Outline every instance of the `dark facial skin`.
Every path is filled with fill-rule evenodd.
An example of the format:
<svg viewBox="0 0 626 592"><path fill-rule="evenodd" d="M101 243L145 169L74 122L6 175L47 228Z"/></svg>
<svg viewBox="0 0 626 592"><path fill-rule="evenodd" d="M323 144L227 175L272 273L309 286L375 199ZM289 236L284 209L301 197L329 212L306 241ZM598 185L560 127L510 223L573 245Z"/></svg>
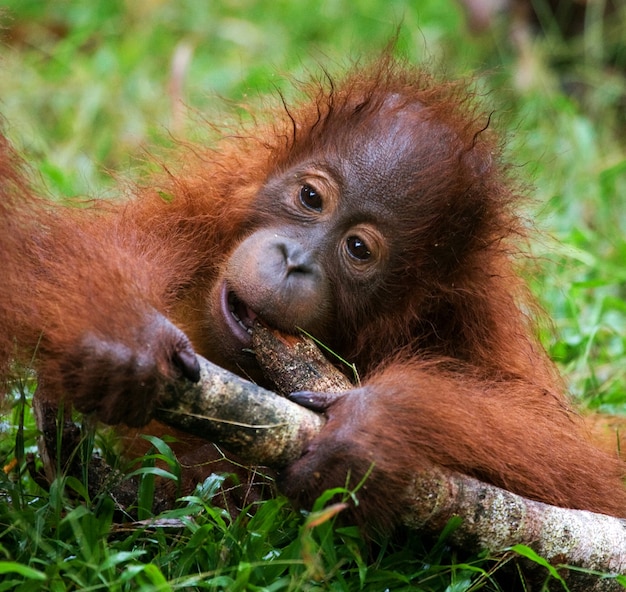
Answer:
<svg viewBox="0 0 626 592"><path fill-rule="evenodd" d="M291 175L270 184L259 197L260 207L272 200L279 213L273 227L263 227L252 234L235 249L212 293L210 316L220 335L221 348L227 351L230 358L241 358L243 349L250 347L250 330L257 315L269 325L287 332L304 330L323 340L332 340L335 320L342 315L336 293L338 283L356 293L365 294L379 282L387 255L388 243L374 217L361 221L341 203L338 184L325 170L317 168L293 175L293 181L287 180Z"/></svg>
<svg viewBox="0 0 626 592"><path fill-rule="evenodd" d="M332 175L323 167L307 167L300 172L288 173L279 179L270 181L259 197L259 208L275 208L274 226L260 228L240 244L231 255L222 275L213 292L210 312L213 323L220 333L221 343L230 358L240 358L244 349L250 347L250 330L257 315L269 325L287 332L303 330L332 343L337 320L344 314L336 288L341 285L344 298L347 290L356 298L369 298L381 281L389 251L389 243L374 212L368 212L369 199L364 201L360 210L350 208L339 187L345 186L345 180Z"/></svg>
<svg viewBox="0 0 626 592"><path fill-rule="evenodd" d="M344 318L358 324L379 301L391 298L386 289L387 278L396 273L393 265L399 254L394 238L405 214L405 193L410 187L417 154L404 125L417 117L413 109L397 112L393 124L384 136L375 128L357 130L345 141L350 145L338 147L341 154L352 154L351 160L335 156L337 147L329 147L323 154L296 164L269 179L259 193L256 202L258 218L250 224L259 228L235 248L211 294L207 325L215 330L215 340L230 366L234 360L239 367L249 366L250 331L256 316L271 326L287 332L306 331L332 347L342 330Z"/></svg>

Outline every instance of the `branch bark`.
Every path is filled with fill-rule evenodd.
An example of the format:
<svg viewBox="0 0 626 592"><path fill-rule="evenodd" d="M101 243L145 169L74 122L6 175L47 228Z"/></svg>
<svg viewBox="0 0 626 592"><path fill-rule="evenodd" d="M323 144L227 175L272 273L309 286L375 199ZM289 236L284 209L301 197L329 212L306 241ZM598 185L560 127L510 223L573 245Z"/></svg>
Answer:
<svg viewBox="0 0 626 592"><path fill-rule="evenodd" d="M278 467L284 466L302 454L306 445L322 428L324 421L320 415L293 403L275 393L243 379L199 356L201 370L200 381L196 384L179 382L171 385L160 400L161 407L156 410L155 417L165 423L186 432L220 444L249 463Z"/></svg>
<svg viewBox="0 0 626 592"><path fill-rule="evenodd" d="M610 574L626 574L626 520L584 511L560 508L527 499L461 474L433 466L416 476L410 488L412 502L401 518L408 527L438 532L454 517L461 518L459 525L451 536L453 543L475 550L499 551L520 544L528 546L554 566L568 565L588 571L567 570L562 572L571 592L610 591L624 589L616 579L599 577L588 570ZM200 384L173 387L158 412L159 419L181 429L218 443L250 462L280 467L299 457L307 444L323 427L324 417L297 405L275 393L261 388L201 359L202 374ZM285 336L262 327L256 327L254 341L256 357L279 392L286 393L302 390L337 392L350 388L350 382L327 361L312 342L291 336Z"/></svg>

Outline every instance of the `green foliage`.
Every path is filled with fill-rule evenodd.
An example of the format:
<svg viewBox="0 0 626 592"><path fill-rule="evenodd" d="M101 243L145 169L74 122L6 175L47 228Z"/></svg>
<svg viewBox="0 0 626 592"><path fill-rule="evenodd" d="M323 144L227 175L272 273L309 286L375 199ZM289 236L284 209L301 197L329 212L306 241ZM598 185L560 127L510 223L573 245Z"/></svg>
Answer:
<svg viewBox="0 0 626 592"><path fill-rule="evenodd" d="M53 191L65 195L90 193L109 184L103 169L127 170L131 158L141 158L141 147L151 143L176 121L171 85L172 60L190 50L193 57L185 74L183 102L192 109L215 110L222 97L245 101L285 84L279 74L301 75L311 57L333 70L332 63L361 54L355 40L364 39L366 46L384 47L402 22L404 26L398 44L412 53L427 53L426 38L438 39L447 28L459 25L459 10L432 0L426 0L418 14L407 0L395 0L380 6L377 0L313 2L234 0L223 2L127 2L106 0L49 2L8 0L5 5L8 47L2 52L4 80L12 80L12 92L3 94L2 111L29 153L35 156L42 174ZM438 17L427 19L422 13Z"/></svg>
<svg viewBox="0 0 626 592"><path fill-rule="evenodd" d="M228 99L245 105L258 103L263 93L289 89L284 80L303 78L321 64L331 72L356 59L378 53L397 34L396 50L413 62L439 66L451 75L480 74L479 86L510 133L510 155L522 179L535 185L527 216L534 221L532 283L554 325L542 337L569 379L574 393L589 407L617 413L626 411L624 356L626 352L626 196L625 117L626 19L622 11L607 21L589 17L581 38L568 42L544 16L541 25L549 34L538 37L521 53L511 45L507 21L500 18L489 32L478 37L468 34L458 4L452 0L301 0L146 1L4 0L0 15L4 34L0 52L1 107L7 133L35 165L42 185L55 196L112 194L110 172L132 177L145 159L145 147L171 145L173 136L202 135L202 119L212 120ZM221 481L216 476L203 484L177 508L158 517L160 522L125 523L109 492L89 495L85 480L60 475L45 491L28 472L36 438L27 383L21 386L0 425L0 541L0 590L67 590L371 590L464 591L501 589L493 577L514 556L508 553L495 558L460 556L446 545L446 532L435 542L408 532L402 540L365 543L356 530L335 525L336 506L318 507L308 516L293 512L282 498L266 501L232 519L208 501ZM179 468L165 441L151 439L153 450L133 475L140 480L137 517L149 519L155 478L179 479ZM114 454L102 441L85 440L86 450L97 446L112 463ZM172 62L190 57L177 86ZM542 563L521 546L516 553Z"/></svg>
<svg viewBox="0 0 626 592"><path fill-rule="evenodd" d="M210 503L224 479L214 475L198 486L193 495L181 498L181 507L163 513L152 520L120 524L120 514L113 498L105 492L93 499L88 498L87 489L62 476L53 481L48 491L28 493L22 485L29 477L10 479L0 472L0 590L170 590L181 589L285 591L308 590L378 590L390 586L402 590L470 590L490 578L479 557L463 563L457 561L445 543L446 532L430 549L414 534L400 544L383 540L375 554L370 543L366 543L356 527L336 527L334 521L343 504L328 504L336 494L351 495L340 490L330 491L319 500L311 513L303 515L291 511L284 498L272 499L249 508L234 518ZM168 457L168 446L151 437L160 458ZM148 461L138 474L149 475L153 469Z"/></svg>

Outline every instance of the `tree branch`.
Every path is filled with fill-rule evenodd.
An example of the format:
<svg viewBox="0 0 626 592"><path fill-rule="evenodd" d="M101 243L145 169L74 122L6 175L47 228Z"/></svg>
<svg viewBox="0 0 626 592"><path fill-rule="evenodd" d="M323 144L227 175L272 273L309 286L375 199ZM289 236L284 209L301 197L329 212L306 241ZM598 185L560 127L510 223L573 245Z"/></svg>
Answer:
<svg viewBox="0 0 626 592"><path fill-rule="evenodd" d="M415 476L410 489L412 502L400 520L410 527L439 533L453 517L460 517L460 524L451 537L454 543L468 549L498 551L520 544L527 545L553 565L568 565L610 574L626 574L626 520L584 511L560 508L527 499L461 474L433 466ZM259 387L201 359L202 374L200 384L173 386L158 412L159 419L183 430L221 444L249 462L281 467L298 458L307 444L323 427L324 420L321 416L290 401L275 393ZM302 390L337 392L350 388L350 382L327 361L312 342L257 327L254 338L255 354L279 392L286 393ZM564 574L571 592L609 591L623 589L617 580L571 570Z"/></svg>

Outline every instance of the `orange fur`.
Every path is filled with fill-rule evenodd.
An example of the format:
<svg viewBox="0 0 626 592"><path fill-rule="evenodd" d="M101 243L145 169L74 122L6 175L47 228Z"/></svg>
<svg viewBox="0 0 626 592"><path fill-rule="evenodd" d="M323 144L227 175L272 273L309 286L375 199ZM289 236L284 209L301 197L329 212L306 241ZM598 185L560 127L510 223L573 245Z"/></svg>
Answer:
<svg viewBox="0 0 626 592"><path fill-rule="evenodd" d="M259 371L225 350L209 311L214 290L232 252L257 229L275 224L273 210L258 198L274 177L311 158L328 161L346 183L360 184L344 172L370 155L357 149L378 134L382 148L375 147L373 170L386 179L364 175L372 205L390 211L382 216L381 228L388 224L389 260L378 289L367 294L332 281L332 311L316 325L327 344L358 366L365 383L328 407L329 423L305 455L282 473L282 486L295 500L308 505L324 488L343 485L349 472L355 484L373 463L360 508L373 522L390 523L402 507L404 486L427 460L458 470L535 499L622 516L626 515L623 463L590 443L584 424L569 406L559 377L536 339L528 311L534 307L511 262L515 239L524 234L516 210L520 197L499 158L499 145L466 85L438 82L426 74L385 59L368 68L354 70L339 84L312 82L301 105L274 111L266 121L224 136L212 151L196 147L186 152L182 169L153 180L128 201L77 208L46 205L33 196L6 144L0 164L3 201L0 205L0 262L5 273L0 288L0 322L4 328L0 349L6 375L10 359L28 360L36 348L36 366L49 397L67 396L81 411L92 412L107 422L140 425L148 421L163 382L194 370L180 360L193 349L234 372L260 377ZM384 187L384 195L371 198L372 187Z"/></svg>

